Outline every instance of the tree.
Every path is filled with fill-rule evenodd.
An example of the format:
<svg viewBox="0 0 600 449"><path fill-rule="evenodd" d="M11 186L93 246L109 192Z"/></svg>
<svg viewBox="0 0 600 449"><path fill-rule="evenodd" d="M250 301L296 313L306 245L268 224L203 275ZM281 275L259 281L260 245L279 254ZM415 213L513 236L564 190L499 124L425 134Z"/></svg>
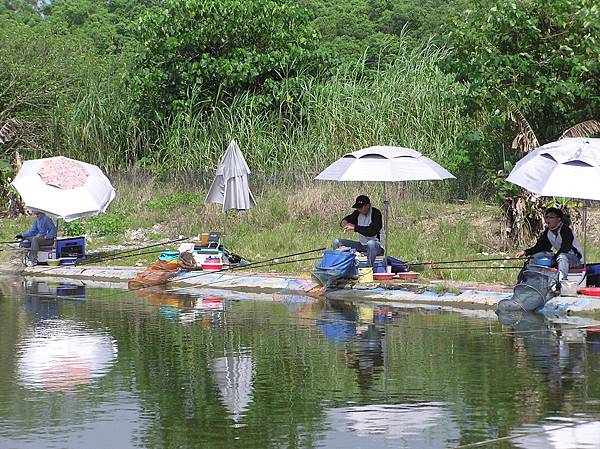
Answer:
<svg viewBox="0 0 600 449"><path fill-rule="evenodd" d="M267 104L277 95L278 85L282 80L302 74L314 74L324 67L316 51L317 33L306 25L306 16L302 9L289 3L272 0L191 0L186 2L166 0L161 5L151 9L141 17L138 26L139 47L131 74L132 83L142 111L150 114L165 115L182 110L200 111L220 101L227 101L242 92L260 96Z"/></svg>
<svg viewBox="0 0 600 449"><path fill-rule="evenodd" d="M541 140L553 140L559 137L560 131L571 124L591 119L600 109L600 39L600 8L595 0L500 0L490 9L479 8L468 12L456 20L449 39L454 51L448 62L448 69L457 74L458 79L468 84L472 98L471 111L503 109L504 95L515 103L539 130Z"/></svg>

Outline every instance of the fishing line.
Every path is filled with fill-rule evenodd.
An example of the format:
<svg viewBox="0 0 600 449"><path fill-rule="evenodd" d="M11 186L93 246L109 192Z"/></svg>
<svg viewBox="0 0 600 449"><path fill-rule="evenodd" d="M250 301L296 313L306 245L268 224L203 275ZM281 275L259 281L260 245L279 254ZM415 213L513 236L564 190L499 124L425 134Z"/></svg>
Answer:
<svg viewBox="0 0 600 449"><path fill-rule="evenodd" d="M454 449L464 449L488 445L504 441L508 441L520 438L536 435L544 434L564 429L571 428L581 425L589 424L594 421L585 421L583 422L566 424L566 425L555 427L551 429L546 429L534 432L525 432L521 434L485 440L473 443L466 444L454 447Z"/></svg>
<svg viewBox="0 0 600 449"><path fill-rule="evenodd" d="M186 237L177 239L132 249L120 252L116 252L105 256L95 257L94 255L90 255L86 260L69 266L80 266L99 262L103 260L112 260L129 257L151 254L157 251L152 251L133 254L126 256L124 254L154 247L159 247L189 239ZM33 273L31 275L46 273L61 268L65 268L65 266L58 265L56 266L49 266L48 268L41 270L37 270ZM30 248L11 248L14 250L23 250L23 252L28 251ZM9 243L18 243L18 241L13 241ZM6 242L0 242L1 244Z"/></svg>

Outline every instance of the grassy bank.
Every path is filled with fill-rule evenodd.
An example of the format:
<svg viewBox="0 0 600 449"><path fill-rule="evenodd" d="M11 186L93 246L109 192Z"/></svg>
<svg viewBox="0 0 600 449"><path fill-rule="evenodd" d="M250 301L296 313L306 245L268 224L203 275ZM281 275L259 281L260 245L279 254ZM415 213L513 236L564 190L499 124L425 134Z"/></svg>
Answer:
<svg viewBox="0 0 600 449"><path fill-rule="evenodd" d="M226 247L250 260L257 261L322 247L328 247L333 239L341 235L338 224L341 217L348 213L356 195L367 191L376 207L382 208L382 191L380 186L371 184L309 182L291 187L273 185L267 178L254 186L258 206L246 212L223 214L218 205L203 205L206 189L192 179L166 182L138 173L131 173L126 176L113 177L118 193L108 212L100 216L61 225L62 232L71 235L86 234L90 251L105 250L115 245L145 246L161 239L173 239L183 236L192 236L213 230L221 230L227 221ZM390 202L389 254L411 262L428 260L439 261L494 258L514 255L515 249L502 238L503 219L501 209L473 198L461 203L444 198L436 184L393 185L388 191ZM513 283L517 270L481 269L430 270L422 275L427 278ZM7 241L30 225L32 217L21 217L17 219L3 219L0 238ZM598 260L600 252L596 245L599 227L594 225L596 213L592 211L588 234L590 260ZM315 261L271 267L272 271L296 273L312 269ZM159 254L153 254L114 261L110 264L147 265ZM499 262L484 262L476 266L499 266Z"/></svg>

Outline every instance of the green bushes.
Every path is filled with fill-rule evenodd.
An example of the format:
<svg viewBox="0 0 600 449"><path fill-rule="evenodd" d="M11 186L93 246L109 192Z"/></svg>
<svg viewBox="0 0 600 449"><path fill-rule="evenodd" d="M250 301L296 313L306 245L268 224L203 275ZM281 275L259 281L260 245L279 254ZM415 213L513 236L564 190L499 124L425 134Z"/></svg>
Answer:
<svg viewBox="0 0 600 449"><path fill-rule="evenodd" d="M112 213L107 213L85 219L68 222L60 225L62 235L73 236L88 234L99 236L115 236L122 235L130 226L132 222L130 217L122 212L114 212Z"/></svg>

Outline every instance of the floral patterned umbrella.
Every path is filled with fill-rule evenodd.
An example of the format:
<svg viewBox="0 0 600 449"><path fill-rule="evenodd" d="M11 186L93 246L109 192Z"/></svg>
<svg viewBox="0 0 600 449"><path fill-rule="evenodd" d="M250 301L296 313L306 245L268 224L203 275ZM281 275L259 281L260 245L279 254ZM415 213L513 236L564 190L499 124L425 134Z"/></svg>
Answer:
<svg viewBox="0 0 600 449"><path fill-rule="evenodd" d="M96 215L105 211L116 194L109 180L98 166L59 156L55 157L25 161L21 169L12 183L13 187L17 190L25 204L30 209L41 212L69 221L88 216Z"/></svg>

